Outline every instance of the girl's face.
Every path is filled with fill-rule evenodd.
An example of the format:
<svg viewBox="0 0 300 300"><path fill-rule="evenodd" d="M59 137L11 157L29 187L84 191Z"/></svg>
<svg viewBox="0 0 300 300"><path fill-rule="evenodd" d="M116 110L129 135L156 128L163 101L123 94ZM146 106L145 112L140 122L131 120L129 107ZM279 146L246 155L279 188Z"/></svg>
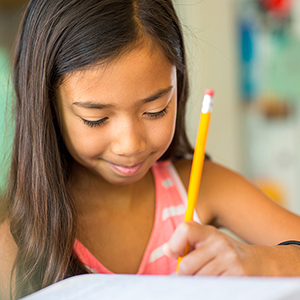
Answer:
<svg viewBox="0 0 300 300"><path fill-rule="evenodd" d="M62 122L61 126L63 138L68 150L76 162L92 173L112 184L129 184L137 181L145 175L153 163L158 160L167 149L173 138L175 126L177 103L177 90L176 69L159 49L151 50L143 46L125 54L118 59L107 65L93 67L89 69L72 73L61 85L58 90L58 103L59 111Z"/></svg>

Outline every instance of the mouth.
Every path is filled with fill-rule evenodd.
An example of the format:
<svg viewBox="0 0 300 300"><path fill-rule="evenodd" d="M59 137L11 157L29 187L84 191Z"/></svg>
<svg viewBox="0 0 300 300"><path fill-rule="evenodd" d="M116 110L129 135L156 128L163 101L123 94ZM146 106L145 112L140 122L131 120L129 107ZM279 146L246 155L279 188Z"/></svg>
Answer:
<svg viewBox="0 0 300 300"><path fill-rule="evenodd" d="M140 163L132 166L116 165L118 164L109 163L110 166L116 171L120 174L125 175L133 175L137 173L140 169L142 167L143 163Z"/></svg>

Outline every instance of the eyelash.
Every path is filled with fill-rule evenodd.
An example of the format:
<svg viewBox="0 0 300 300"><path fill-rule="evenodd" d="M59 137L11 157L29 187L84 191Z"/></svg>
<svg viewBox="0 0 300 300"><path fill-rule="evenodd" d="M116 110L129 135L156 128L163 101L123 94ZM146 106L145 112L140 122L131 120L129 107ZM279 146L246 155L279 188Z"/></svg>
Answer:
<svg viewBox="0 0 300 300"><path fill-rule="evenodd" d="M84 123L85 124L89 126L89 127L93 127L100 126L104 123L107 118L105 118L95 121L91 121L83 119L82 119Z"/></svg>
<svg viewBox="0 0 300 300"><path fill-rule="evenodd" d="M93 127L100 126L104 123L107 118L105 118L95 121L91 121L83 119L84 124L88 125L89 127ZM162 110L158 112L152 113L144 113L151 118L155 119L163 116L166 115L168 108L168 106Z"/></svg>
<svg viewBox="0 0 300 300"><path fill-rule="evenodd" d="M153 119L158 118L163 116L167 113L168 109L168 106L166 107L162 110L158 112L152 113L144 113L151 118L155 118Z"/></svg>

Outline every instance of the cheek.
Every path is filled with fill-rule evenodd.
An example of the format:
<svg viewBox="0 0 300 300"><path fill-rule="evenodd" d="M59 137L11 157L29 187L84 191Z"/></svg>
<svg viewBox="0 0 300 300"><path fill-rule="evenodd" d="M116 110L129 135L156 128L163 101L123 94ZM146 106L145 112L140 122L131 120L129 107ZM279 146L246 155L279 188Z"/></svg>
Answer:
<svg viewBox="0 0 300 300"><path fill-rule="evenodd" d="M152 143L155 147L160 148L164 152L168 147L173 139L175 131L176 114L176 110L168 113L168 115L164 118L162 118L162 122L161 122L151 130L151 135Z"/></svg>
<svg viewBox="0 0 300 300"><path fill-rule="evenodd" d="M83 157L92 157L99 154L102 150L104 146L105 142L105 138L98 133L96 134L93 133L93 130L87 126L86 126L77 120L76 122L64 122L63 138L66 146L68 150L74 159L78 160L78 158Z"/></svg>

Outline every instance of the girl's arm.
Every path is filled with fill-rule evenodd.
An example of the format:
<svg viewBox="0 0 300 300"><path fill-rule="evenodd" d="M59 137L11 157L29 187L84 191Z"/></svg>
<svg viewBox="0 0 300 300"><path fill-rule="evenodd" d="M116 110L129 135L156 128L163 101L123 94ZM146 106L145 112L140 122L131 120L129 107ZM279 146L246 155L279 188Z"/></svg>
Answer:
<svg viewBox="0 0 300 300"><path fill-rule="evenodd" d="M17 252L17 248L15 243L10 232L8 222L4 221L0 226L0 283L0 299L10 299L10 282L11 272L15 257Z"/></svg>
<svg viewBox="0 0 300 300"><path fill-rule="evenodd" d="M217 227L224 227L229 229L241 238L250 244L271 245L276 245L285 240L300 239L300 217L283 208L272 200L256 186L240 175L208 160L204 167L202 180L196 209L199 215L204 214L204 223L213 225Z"/></svg>
<svg viewBox="0 0 300 300"><path fill-rule="evenodd" d="M177 228L169 243L165 246L165 250L170 256L175 257L184 253L184 248L187 242L192 246L192 251L181 260L179 273L184 274L215 275L242 275L291 276L300 275L300 246L275 246L285 240L300 240L300 217L286 210L268 198L263 192L241 176L210 161L205 161L197 206L197 211L203 224L209 224L214 226L206 225L202 226L193 222L183 224ZM176 164L178 171L187 187L190 162L186 161ZM225 227L229 229L251 245L240 242L217 230L216 227Z"/></svg>
<svg viewBox="0 0 300 300"><path fill-rule="evenodd" d="M178 226L170 240L164 247L165 254L175 259L184 254L185 244L190 244L190 251L181 261L179 269L179 275L192 275L235 276L300 276L300 246L274 246L250 245L240 242L217 230L215 227L207 225L200 225L192 221L182 224Z"/></svg>

